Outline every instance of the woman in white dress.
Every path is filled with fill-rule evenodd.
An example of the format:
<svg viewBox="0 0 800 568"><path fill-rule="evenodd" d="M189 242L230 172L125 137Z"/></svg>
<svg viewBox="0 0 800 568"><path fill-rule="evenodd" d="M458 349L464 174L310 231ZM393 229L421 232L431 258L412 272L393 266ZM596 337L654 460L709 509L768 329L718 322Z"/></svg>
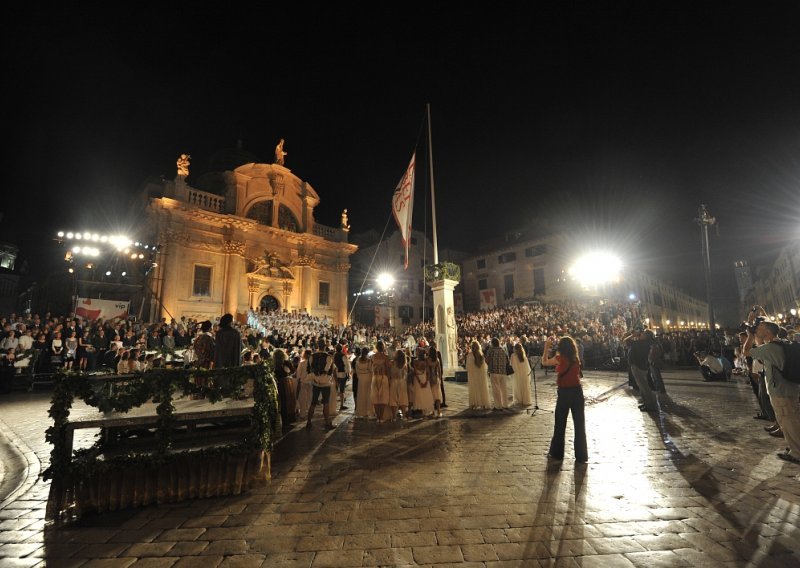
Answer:
<svg viewBox="0 0 800 568"><path fill-rule="evenodd" d="M516 343L514 347L514 353L511 357L511 365L514 371L512 382L513 384L513 396L515 404L526 407L531 405L531 397L529 377L530 373L530 366L521 343Z"/></svg>
<svg viewBox="0 0 800 568"><path fill-rule="evenodd" d="M479 342L473 339L470 346L472 348L466 357L466 364L468 384L468 401L470 409L482 408L487 410L491 408L488 384L489 383L488 368L484 355Z"/></svg>
<svg viewBox="0 0 800 568"><path fill-rule="evenodd" d="M434 409L434 400L429 378L428 364L426 358L426 352L424 348L419 348L417 352L417 359L411 364L414 372L414 409L421 412L423 417L429 417L433 415Z"/></svg>
<svg viewBox="0 0 800 568"><path fill-rule="evenodd" d="M405 352L401 349L397 349L389 371L389 405L392 422L394 421L399 410L401 418L408 418L408 387L407 389L408 365L407 358Z"/></svg>
<svg viewBox="0 0 800 568"><path fill-rule="evenodd" d="M390 361L385 352L385 347L382 341L376 342L376 352L371 359L372 365L372 374L371 397L378 423L382 423L390 417L384 415L389 402L389 367Z"/></svg>
<svg viewBox="0 0 800 568"><path fill-rule="evenodd" d="M296 373L298 381L297 406L301 418L305 419L311 402L312 388L313 387L309 373L308 367L312 354L312 350L305 350L302 358L298 365Z"/></svg>
<svg viewBox="0 0 800 568"><path fill-rule="evenodd" d="M369 357L369 349L366 347L362 347L360 354L355 363L355 372L359 378L358 389L358 394L355 411L355 416L363 418L374 416L374 409L371 397L372 367L372 363Z"/></svg>

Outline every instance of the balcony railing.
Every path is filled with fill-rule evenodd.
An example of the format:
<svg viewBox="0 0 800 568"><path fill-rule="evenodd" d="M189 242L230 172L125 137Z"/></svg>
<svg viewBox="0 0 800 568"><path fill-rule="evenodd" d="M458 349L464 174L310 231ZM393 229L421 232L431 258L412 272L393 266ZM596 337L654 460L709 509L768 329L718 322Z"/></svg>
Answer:
<svg viewBox="0 0 800 568"><path fill-rule="evenodd" d="M346 232L338 228L331 227L316 223L313 226L313 234L321 237L327 240L335 242L342 242L346 241Z"/></svg>
<svg viewBox="0 0 800 568"><path fill-rule="evenodd" d="M225 211L225 198L218 195L189 188L187 200L189 204L202 209L222 213Z"/></svg>

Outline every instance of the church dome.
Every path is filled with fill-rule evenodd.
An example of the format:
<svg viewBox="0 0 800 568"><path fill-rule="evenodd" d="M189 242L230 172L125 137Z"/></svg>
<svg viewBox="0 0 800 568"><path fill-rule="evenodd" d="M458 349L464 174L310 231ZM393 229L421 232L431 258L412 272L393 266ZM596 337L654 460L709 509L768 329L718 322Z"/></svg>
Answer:
<svg viewBox="0 0 800 568"><path fill-rule="evenodd" d="M212 172L232 171L244 164L260 162L259 158L250 152L243 149L240 141L236 148L228 148L222 149L214 153L209 160L207 171Z"/></svg>
<svg viewBox="0 0 800 568"><path fill-rule="evenodd" d="M230 148L224 148L217 151L209 158L207 166L202 173L193 176L192 185L199 190L220 195L224 194L226 190L226 179L225 172L232 171L245 164L260 162L259 158L247 150L243 149L241 140L239 140L236 147Z"/></svg>

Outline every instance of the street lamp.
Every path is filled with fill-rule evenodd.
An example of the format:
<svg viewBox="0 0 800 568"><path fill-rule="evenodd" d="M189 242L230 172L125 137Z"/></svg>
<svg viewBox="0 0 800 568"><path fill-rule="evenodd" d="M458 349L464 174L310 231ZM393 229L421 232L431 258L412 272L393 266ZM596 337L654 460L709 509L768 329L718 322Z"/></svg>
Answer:
<svg viewBox="0 0 800 568"><path fill-rule="evenodd" d="M382 272L376 277L376 282L381 290L385 292L392 288L395 282L394 276L387 272Z"/></svg>
<svg viewBox="0 0 800 568"><path fill-rule="evenodd" d="M380 292L378 300L380 305L383 305L389 309L388 327L393 327L395 322L393 305L392 300L393 295L392 293L395 282L394 276L388 272L380 272L376 278L376 283ZM385 319L385 315L381 314L382 321Z"/></svg>
<svg viewBox="0 0 800 568"><path fill-rule="evenodd" d="M706 289L706 298L708 306L708 317L710 324L709 329L714 329L715 325L714 312L712 298L711 271L710 262L710 253L708 237L708 227L716 224L716 218L711 216L705 204L700 204L698 212L698 217L694 220L701 228L701 250L703 258Z"/></svg>

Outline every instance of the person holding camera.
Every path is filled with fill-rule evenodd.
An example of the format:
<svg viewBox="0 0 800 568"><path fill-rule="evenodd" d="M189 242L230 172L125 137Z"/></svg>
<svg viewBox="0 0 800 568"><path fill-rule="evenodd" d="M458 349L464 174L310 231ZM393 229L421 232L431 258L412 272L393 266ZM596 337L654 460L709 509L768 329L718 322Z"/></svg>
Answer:
<svg viewBox="0 0 800 568"><path fill-rule="evenodd" d="M623 344L629 348L629 358L630 370L639 389L639 393L642 399L639 409L644 412L656 411L659 409L658 394L652 389L648 380L648 373L650 365L649 356L654 337L651 331L648 335L643 329L637 329L623 339Z"/></svg>
<svg viewBox="0 0 800 568"><path fill-rule="evenodd" d="M570 336L565 336L558 340L554 355L551 350L553 346L549 338L545 343L542 364L550 366L555 366L557 375L557 399L554 414L554 431L547 456L555 460L563 460L565 445L565 434L568 415L572 413L574 432L574 448L575 460L577 464L586 464L588 460L588 453L585 426L585 401L580 380L582 376L581 363L575 341Z"/></svg>
<svg viewBox="0 0 800 568"><path fill-rule="evenodd" d="M763 361L766 378L765 383L778 425L782 431L788 445L788 451L778 453L777 457L785 461L800 465L800 384L784 379L780 371L785 367L786 357L779 338L780 326L766 319L766 312L759 306L754 306L749 315L746 323L747 339L744 346L744 354Z"/></svg>
<svg viewBox="0 0 800 568"><path fill-rule="evenodd" d="M704 381L707 382L718 380L727 381L727 376L723 366L719 358L715 357L710 353L706 351L700 351L693 353L700 366L700 368Z"/></svg>

